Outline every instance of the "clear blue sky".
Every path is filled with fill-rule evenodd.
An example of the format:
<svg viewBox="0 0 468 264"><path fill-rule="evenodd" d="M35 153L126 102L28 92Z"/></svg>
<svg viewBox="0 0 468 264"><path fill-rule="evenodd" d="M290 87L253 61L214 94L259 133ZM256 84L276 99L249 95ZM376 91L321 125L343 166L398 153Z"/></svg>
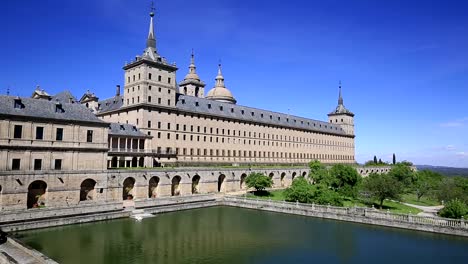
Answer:
<svg viewBox="0 0 468 264"><path fill-rule="evenodd" d="M170 61L176 62L180 69L177 75L179 81L186 75L191 48L195 49L198 72L209 88L213 87L218 60L222 60L226 84L240 104L277 111L323 120L337 104L338 81L342 80L345 105L356 114L356 154L358 162L369 160L375 155L389 161L394 151L399 159L407 159L419 164L442 165L468 167L468 15L468 1L402 1L398 0L388 1L309 1L274 1L172 0L157 1L156 32L159 52ZM123 65L144 49L149 23L149 0L28 1L3 1L0 13L1 30L0 53L0 92L4 94L8 86L14 95L29 96L37 84L52 94L68 88L79 98L88 88L102 99L113 96L116 84L123 84Z"/></svg>

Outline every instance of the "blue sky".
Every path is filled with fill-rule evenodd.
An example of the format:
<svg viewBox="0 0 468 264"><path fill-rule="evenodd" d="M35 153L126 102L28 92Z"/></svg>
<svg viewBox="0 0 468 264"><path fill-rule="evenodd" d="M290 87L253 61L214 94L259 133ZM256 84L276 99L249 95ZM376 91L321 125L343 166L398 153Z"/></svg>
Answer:
<svg viewBox="0 0 468 264"><path fill-rule="evenodd" d="M339 80L343 81L343 93L345 105L356 114L356 156L359 163L369 160L375 155L389 161L393 152L399 158L422 164L468 167L468 30L467 1L366 1L362 0L348 1L274 1L173 0L156 2L156 27L157 45L160 53L180 68L177 75L179 81L186 75L191 49L195 49L198 72L209 88L213 87L218 61L222 61L226 85L233 93L239 104L277 111L322 120L336 106ZM116 84L123 84L123 65L144 49L149 23L149 0L28 1L5 1L0 12L2 40L0 44L0 92L4 95L8 86L13 95L29 96L37 84L52 94L68 88L79 98L88 88L103 99L114 95Z"/></svg>

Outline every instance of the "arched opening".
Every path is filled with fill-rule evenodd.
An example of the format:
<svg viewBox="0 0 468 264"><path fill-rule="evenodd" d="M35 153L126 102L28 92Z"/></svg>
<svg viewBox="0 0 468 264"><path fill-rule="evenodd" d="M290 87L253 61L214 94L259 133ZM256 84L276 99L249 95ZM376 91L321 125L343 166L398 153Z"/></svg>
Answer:
<svg viewBox="0 0 468 264"><path fill-rule="evenodd" d="M180 194L180 185L181 177L179 176L175 176L172 180L171 191L171 195L174 196L179 196Z"/></svg>
<svg viewBox="0 0 468 264"><path fill-rule="evenodd" d="M296 172L293 172L292 175L292 182L294 180L296 176Z"/></svg>
<svg viewBox="0 0 468 264"><path fill-rule="evenodd" d="M159 177L154 176L149 180L148 195L149 198L155 198L157 197L157 193L159 182Z"/></svg>
<svg viewBox="0 0 468 264"><path fill-rule="evenodd" d="M87 179L83 181L80 186L80 201L93 200L94 200L95 193L95 189L96 181L95 181L92 179Z"/></svg>
<svg viewBox="0 0 468 264"><path fill-rule="evenodd" d="M305 170L302 174L302 177L306 177L307 174Z"/></svg>
<svg viewBox="0 0 468 264"><path fill-rule="evenodd" d="M187 95L187 87L184 87L183 90L183 94L186 95Z"/></svg>
<svg viewBox="0 0 468 264"><path fill-rule="evenodd" d="M243 188L244 190L246 186L245 185L245 180L247 176L246 174L242 174L240 180L240 187L241 191Z"/></svg>
<svg viewBox="0 0 468 264"><path fill-rule="evenodd" d="M113 157L111 160L111 167L114 168L118 167L118 161L117 157Z"/></svg>
<svg viewBox="0 0 468 264"><path fill-rule="evenodd" d="M131 167L137 167L138 165L138 161L137 157L133 157L131 163Z"/></svg>
<svg viewBox="0 0 468 264"><path fill-rule="evenodd" d="M27 204L27 208L36 208L40 206L44 206L45 204L46 193L47 189L47 185L44 181L38 180L31 183L28 188Z"/></svg>
<svg viewBox="0 0 468 264"><path fill-rule="evenodd" d="M273 182L273 186L275 186L275 183L273 177L274 179L274 174L272 171L269 175L269 177L272 181Z"/></svg>
<svg viewBox="0 0 468 264"><path fill-rule="evenodd" d="M286 174L287 173L283 172L280 177L280 181L281 187L284 187L284 179L286 175Z"/></svg>
<svg viewBox="0 0 468 264"><path fill-rule="evenodd" d="M199 87L196 87L195 90L195 97L198 97L199 95Z"/></svg>
<svg viewBox="0 0 468 264"><path fill-rule="evenodd" d="M222 174L218 177L218 192L225 192L225 176L226 175Z"/></svg>
<svg viewBox="0 0 468 264"><path fill-rule="evenodd" d="M198 194L199 192L199 185L200 177L199 175L195 175L192 179L192 194Z"/></svg>
<svg viewBox="0 0 468 264"><path fill-rule="evenodd" d="M140 157L139 159L138 166L139 167L144 167L144 157Z"/></svg>
<svg viewBox="0 0 468 264"><path fill-rule="evenodd" d="M127 178L126 178L123 183L123 200L132 200L134 197L134 191L135 179L131 177Z"/></svg>

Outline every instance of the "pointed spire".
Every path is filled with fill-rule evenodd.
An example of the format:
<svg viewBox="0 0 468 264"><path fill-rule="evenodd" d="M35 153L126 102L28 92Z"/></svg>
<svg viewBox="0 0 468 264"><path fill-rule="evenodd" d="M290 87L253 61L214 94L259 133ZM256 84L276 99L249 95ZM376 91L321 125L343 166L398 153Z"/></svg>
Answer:
<svg viewBox="0 0 468 264"><path fill-rule="evenodd" d="M343 105L342 91L341 80L339 82L339 94L338 105Z"/></svg>
<svg viewBox="0 0 468 264"><path fill-rule="evenodd" d="M155 51L156 49L156 41L154 31L154 24L153 19L155 14L154 11L155 10L154 6L154 2L152 2L151 5L151 10L150 15L151 19L150 20L150 24L148 36L147 41L147 48L153 48Z"/></svg>
<svg viewBox="0 0 468 264"><path fill-rule="evenodd" d="M215 87L225 87L224 80L224 78L222 74L222 66L220 62L218 65L218 73L215 80L216 80Z"/></svg>
<svg viewBox="0 0 468 264"><path fill-rule="evenodd" d="M194 50L192 49L191 57L191 61L189 67L189 72L190 74L194 74L196 73L196 69L194 57Z"/></svg>

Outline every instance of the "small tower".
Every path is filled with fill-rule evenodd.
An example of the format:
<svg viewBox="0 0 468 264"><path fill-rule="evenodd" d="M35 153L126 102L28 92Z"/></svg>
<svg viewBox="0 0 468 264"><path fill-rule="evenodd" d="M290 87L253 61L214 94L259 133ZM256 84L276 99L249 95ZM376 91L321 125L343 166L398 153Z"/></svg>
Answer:
<svg viewBox="0 0 468 264"><path fill-rule="evenodd" d="M338 105L334 111L328 114L329 120L330 123L337 124L341 126L345 131L346 133L350 135L354 135L354 114L345 107L343 103L342 92L341 82L340 80L339 87L339 92Z"/></svg>
<svg viewBox="0 0 468 264"><path fill-rule="evenodd" d="M81 104L88 108L93 112L97 111L98 109L98 104L99 98L93 93L91 93L88 89L87 92L83 95L79 101L80 103Z"/></svg>
<svg viewBox="0 0 468 264"><path fill-rule="evenodd" d="M209 91L206 98L212 100L213 100L235 104L236 104L236 100L233 96L231 92L225 87L224 80L221 69L221 64L219 64L218 67L218 74L216 77L215 87Z"/></svg>
<svg viewBox="0 0 468 264"><path fill-rule="evenodd" d="M200 78L196 72L196 68L195 63L193 49L192 51L191 58L191 62L189 66L189 71L182 82L179 83L179 93L186 95L194 96L196 97L203 98L204 96L204 90L205 84Z"/></svg>
<svg viewBox="0 0 468 264"><path fill-rule="evenodd" d="M125 71L125 84L123 94L123 106L129 106L139 104L149 104L158 105L166 107L175 107L176 101L176 74L177 68L175 64L168 63L165 58L159 54L156 45L156 39L154 31L154 8L151 9L150 16L150 23L148 36L146 42L146 47L142 55L136 56L134 61L127 63L123 68Z"/></svg>

